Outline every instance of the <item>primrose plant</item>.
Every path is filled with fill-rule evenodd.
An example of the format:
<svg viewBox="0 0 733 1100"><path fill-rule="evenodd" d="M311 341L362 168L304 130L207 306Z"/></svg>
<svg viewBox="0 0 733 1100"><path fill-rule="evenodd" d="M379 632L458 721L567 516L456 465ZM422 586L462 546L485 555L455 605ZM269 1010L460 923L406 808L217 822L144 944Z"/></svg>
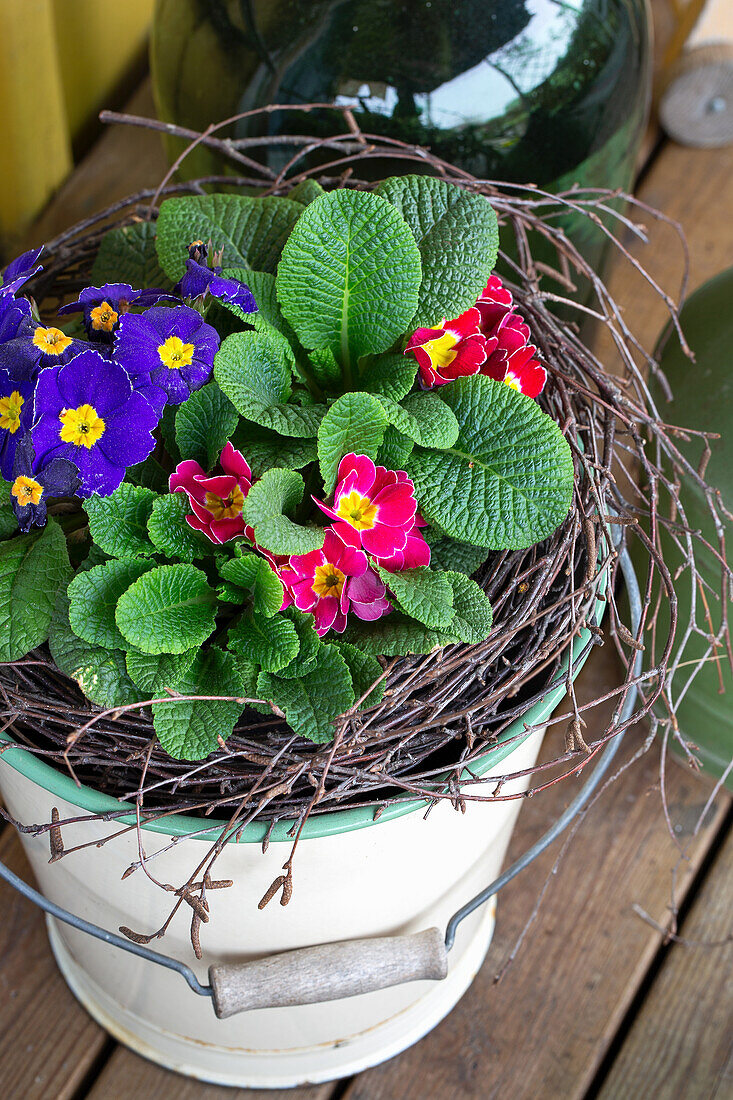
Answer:
<svg viewBox="0 0 733 1100"><path fill-rule="evenodd" d="M411 176L385 180L372 192L344 189L326 193L314 182L298 185L287 198L214 194L165 200L156 221L112 229L102 242L88 286L47 324L22 288L39 270L39 252L26 253L6 269L0 293L0 660L15 661L46 641L58 670L76 680L91 702L106 709L148 701L157 738L169 755L202 759L229 737L246 704L283 714L295 733L319 742L331 740L338 715L379 701L384 683L382 657L426 653L451 643L481 643L491 630L492 607L472 577L492 550L524 548L548 537L569 512L574 470L567 441L537 401L547 377L526 323L494 269L498 238L496 217L487 199L433 178Z"/></svg>

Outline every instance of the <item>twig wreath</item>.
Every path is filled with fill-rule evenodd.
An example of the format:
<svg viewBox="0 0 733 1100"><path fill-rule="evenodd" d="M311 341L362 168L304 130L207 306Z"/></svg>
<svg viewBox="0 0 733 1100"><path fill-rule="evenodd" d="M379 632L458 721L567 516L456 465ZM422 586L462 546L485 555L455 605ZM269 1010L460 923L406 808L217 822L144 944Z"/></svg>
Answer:
<svg viewBox="0 0 733 1100"><path fill-rule="evenodd" d="M76 781L129 801L137 819L109 837L176 814L212 816L225 824L186 884L160 884L178 895L167 922L143 941L162 934L182 902L196 900L194 949L217 854L251 821L292 821L290 859L262 903L291 894L293 855L308 816L368 804L377 818L390 801L407 796L454 803L518 797L471 780L471 767L551 684L566 683L569 705L552 720L565 728L565 750L531 771L534 792L580 770L621 727L616 719L586 745L584 716L601 698L579 707L573 689L573 645L584 630L599 645L598 598L608 602L607 630L622 657L626 675L612 694L616 715L633 682L641 691L630 725L644 718L678 738L667 686L682 657L676 643L676 586L689 583L694 597L721 601L723 626L703 657L730 651L726 611L730 588L719 497L681 453L645 382L657 365L625 323L605 284L563 232L567 214L587 220L663 298L683 343L675 304L621 244L615 228L646 236L615 200L656 219L668 220L626 195L578 188L561 195L473 178L422 149L361 132L349 111L339 137L219 139L213 126L203 134L124 115L107 120L170 132L190 142L159 188L133 195L48 243L7 270L2 291L7 326L0 348L0 421L6 497L0 512L8 642L0 672L3 726L19 746L70 772ZM704 493L719 532L720 589L713 593L700 575L678 490L686 480ZM644 615L638 636L631 635L615 592L618 542L639 541L646 563ZM172 184L184 155L200 142L216 149L243 173ZM611 376L561 310L606 327L621 367ZM391 160L416 171L375 185L359 178L360 165ZM662 526L685 552L685 570L672 578L659 548ZM17 826L57 837L54 858L66 857L58 821ZM657 630L656 583L671 626ZM633 678L633 655L647 648L646 672ZM592 288L589 302L572 297L580 279ZM285 166L277 172L266 164L273 144ZM47 582L25 607L40 571Z"/></svg>

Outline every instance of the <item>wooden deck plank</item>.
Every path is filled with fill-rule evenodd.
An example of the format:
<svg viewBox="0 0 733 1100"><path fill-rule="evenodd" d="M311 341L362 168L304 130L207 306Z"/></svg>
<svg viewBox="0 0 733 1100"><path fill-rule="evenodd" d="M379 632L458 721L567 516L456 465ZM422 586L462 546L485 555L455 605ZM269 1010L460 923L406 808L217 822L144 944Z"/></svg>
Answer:
<svg viewBox="0 0 733 1100"><path fill-rule="evenodd" d="M665 923L676 850L665 828L657 789L659 758L654 749L625 773L592 809L549 888L538 917L521 951L499 985L493 979L524 925L558 850L547 853L505 889L499 898L497 933L487 961L463 1000L432 1034L395 1060L359 1076L346 1091L344 1100L415 1100L428 1096L449 1100L498 1097L579 1099L584 1096L661 942L661 935L636 915L631 906L637 902L661 924ZM544 831L578 787L572 780L530 800L522 810L510 851L510 860L520 854ZM706 800L710 786L675 764L669 764L669 795L681 842L690 842L689 829ZM684 895L731 801L723 794L713 815L691 847L689 862L678 871L678 898ZM589 698L616 681L615 658L605 650L593 656L579 684L579 695ZM624 753L628 759L643 733L631 730Z"/></svg>
<svg viewBox="0 0 733 1100"><path fill-rule="evenodd" d="M733 942L722 946L705 947L673 944L599 1093L598 1100L636 1100L640 1095L655 1100L677 1100L683 1096L695 1100L710 1100L717 1095L722 1099L726 1076L729 1088L733 1083L733 984L732 980ZM730 937L733 906L733 832L727 839L708 872L702 888L680 930L681 937L692 943L719 943Z"/></svg>
<svg viewBox="0 0 733 1100"><path fill-rule="evenodd" d="M239 1089L209 1085L187 1078L182 1077L149 1062L122 1047L118 1047L88 1094L85 1100L169 1100L174 1097L178 1100L329 1100L333 1095L335 1085L329 1084L300 1088L296 1090L261 1090Z"/></svg>
<svg viewBox="0 0 733 1100"><path fill-rule="evenodd" d="M75 1000L57 969L48 944L44 919L40 911L4 883L0 883L0 907L3 917L0 927L0 1092L5 1100L64 1100L73 1096L107 1043L107 1037ZM19 875L30 879L30 870L15 832L7 826L0 837L0 859Z"/></svg>

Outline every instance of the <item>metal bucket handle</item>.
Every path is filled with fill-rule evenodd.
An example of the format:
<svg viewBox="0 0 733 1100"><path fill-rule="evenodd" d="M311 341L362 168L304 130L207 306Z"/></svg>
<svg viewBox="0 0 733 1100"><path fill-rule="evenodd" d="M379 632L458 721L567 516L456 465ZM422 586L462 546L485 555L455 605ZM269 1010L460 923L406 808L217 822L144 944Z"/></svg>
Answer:
<svg viewBox="0 0 733 1100"><path fill-rule="evenodd" d="M345 941L298 949L243 963L227 963L209 967L209 985L202 984L189 965L130 941L89 922L51 902L0 862L0 878L52 917L113 946L179 973L196 994L212 998L215 1014L221 1019L255 1008L281 1007L336 1000L418 980L442 980L448 973L448 952L453 948L457 926L539 856L587 806L618 751L624 735L624 729L609 741L592 773L576 797L546 833L512 865L450 918L444 934L436 927L410 935ZM637 579L627 549L619 550L619 560L626 582L633 632L638 630L642 607ZM633 714L638 688L632 684L615 722L622 727ZM636 653L632 670L637 677L641 669L642 651Z"/></svg>

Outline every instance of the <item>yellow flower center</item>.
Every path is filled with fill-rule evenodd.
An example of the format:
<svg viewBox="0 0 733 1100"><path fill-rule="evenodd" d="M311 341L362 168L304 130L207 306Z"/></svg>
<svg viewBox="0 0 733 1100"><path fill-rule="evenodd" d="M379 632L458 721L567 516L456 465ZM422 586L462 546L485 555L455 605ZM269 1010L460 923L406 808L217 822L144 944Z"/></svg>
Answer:
<svg viewBox="0 0 733 1100"><path fill-rule="evenodd" d="M375 525L379 507L372 503L368 497L363 496L356 490L352 490L347 496L345 495L340 498L337 510L338 517L344 520L357 530L372 529Z"/></svg>
<svg viewBox="0 0 733 1100"><path fill-rule="evenodd" d="M456 355L455 346L458 341L458 337L449 332L445 332L444 334L433 340L428 341L423 345L423 349L429 356L433 367L442 368L447 366L452 362Z"/></svg>
<svg viewBox="0 0 733 1100"><path fill-rule="evenodd" d="M205 506L216 520L237 518L241 514L245 498L244 493L237 485L225 499L211 492L207 492L205 496Z"/></svg>
<svg viewBox="0 0 733 1100"><path fill-rule="evenodd" d="M345 579L343 572L330 562L316 567L312 586L312 590L320 597L333 596L337 598L341 596Z"/></svg>
<svg viewBox="0 0 733 1100"><path fill-rule="evenodd" d="M72 339L66 335L63 331L57 328L53 327L44 328L39 326L35 330L32 343L46 354L54 356L62 354L65 349L72 343Z"/></svg>
<svg viewBox="0 0 733 1100"><path fill-rule="evenodd" d="M9 395L0 399L0 428L4 429L13 434L17 431L20 425L21 410L25 400L17 390Z"/></svg>
<svg viewBox="0 0 733 1100"><path fill-rule="evenodd" d="M513 374L508 373L504 379L505 384L519 392L521 392L521 389L519 381Z"/></svg>
<svg viewBox="0 0 733 1100"><path fill-rule="evenodd" d="M163 344L158 347L158 351L161 362L169 369L178 369L189 366L192 362L195 349L194 345L190 343L184 344L178 336L170 336Z"/></svg>
<svg viewBox="0 0 733 1100"><path fill-rule="evenodd" d="M17 498L19 505L24 506L31 504L38 505L43 493L43 488L38 482L31 478L20 474L14 481L10 492Z"/></svg>
<svg viewBox="0 0 733 1100"><path fill-rule="evenodd" d="M62 426L60 434L62 441L90 449L101 437L105 430L105 422L98 414L95 408L87 403L75 409L64 409L60 415Z"/></svg>
<svg viewBox="0 0 733 1100"><path fill-rule="evenodd" d="M118 320L118 314L107 301L105 301L91 310L90 315L91 325L94 330L98 331L111 332Z"/></svg>

